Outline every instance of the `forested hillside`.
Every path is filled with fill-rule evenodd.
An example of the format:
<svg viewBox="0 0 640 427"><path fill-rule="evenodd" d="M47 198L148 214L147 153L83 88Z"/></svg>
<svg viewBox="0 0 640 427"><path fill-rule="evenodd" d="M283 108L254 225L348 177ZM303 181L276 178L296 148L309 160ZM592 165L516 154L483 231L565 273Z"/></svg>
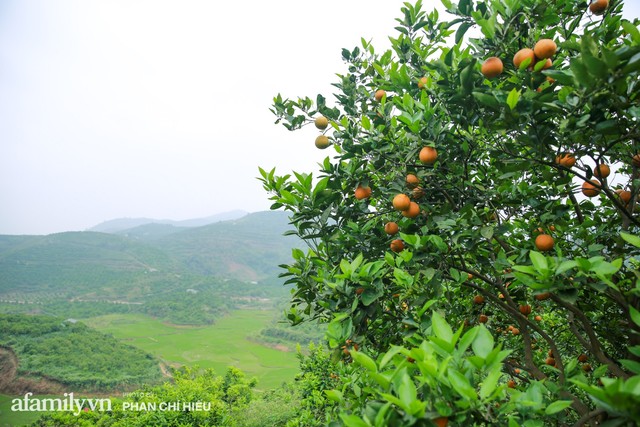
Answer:
<svg viewBox="0 0 640 427"><path fill-rule="evenodd" d="M296 240L282 236L288 225L287 215L282 212L264 212L247 215L237 220L223 221L201 227L182 228L166 224L147 224L113 234L89 231L60 233L44 236L0 236L0 312L18 312L39 313L81 318L110 313L144 313L179 324L207 324L228 310L253 298L279 298L285 292L277 279L278 265L287 261Z"/></svg>
<svg viewBox="0 0 640 427"><path fill-rule="evenodd" d="M111 336L103 334L78 322L61 318L42 316L10 315L0 314L0 346L10 348L20 360L16 370L3 372L3 377L10 374L11 378L2 378L0 392L24 392L13 388L24 382L22 378L29 378L28 389L34 390L30 382L36 381L44 375L48 381L53 380L80 390L101 390L127 387L158 382L162 379L158 361L141 350L122 343Z"/></svg>

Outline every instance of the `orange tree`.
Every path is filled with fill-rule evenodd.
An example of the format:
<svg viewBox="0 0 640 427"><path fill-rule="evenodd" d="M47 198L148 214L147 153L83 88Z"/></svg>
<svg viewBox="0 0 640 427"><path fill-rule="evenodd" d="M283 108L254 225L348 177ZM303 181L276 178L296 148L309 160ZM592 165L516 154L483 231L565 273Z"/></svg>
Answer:
<svg viewBox="0 0 640 427"><path fill-rule="evenodd" d="M273 208L291 210L292 232L309 245L306 251L296 249L284 275L295 287L287 316L293 324L314 318L328 323L327 339L342 372L342 384L327 394L338 403L332 417L347 425L442 425L450 422L478 424L542 425L545 419L580 425L605 419L622 424L640 422L640 322L637 274L640 174L640 34L636 23L621 18L622 1L598 1L596 7L578 0L462 0L457 4L443 0L450 21L443 20L437 11L424 12L421 2L404 4L390 49L379 54L369 42L341 53L349 71L338 78L332 106L325 97L285 99L278 94L271 108L278 121L292 131L311 124L328 140L317 146L335 153L321 161L319 177L304 172L281 176L261 168L261 181L273 200Z"/></svg>

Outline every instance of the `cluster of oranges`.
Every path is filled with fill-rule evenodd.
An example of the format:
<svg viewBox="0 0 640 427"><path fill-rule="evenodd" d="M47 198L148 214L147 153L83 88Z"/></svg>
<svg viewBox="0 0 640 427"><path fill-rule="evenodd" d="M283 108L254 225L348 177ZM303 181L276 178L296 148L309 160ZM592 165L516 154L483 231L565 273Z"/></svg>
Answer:
<svg viewBox="0 0 640 427"><path fill-rule="evenodd" d="M315 142L315 146L320 149L326 149L330 144L329 138L326 135L322 134L316 138ZM314 124L316 128L323 131L327 128L329 123L328 119L324 116L319 116L314 120Z"/></svg>
<svg viewBox="0 0 640 427"><path fill-rule="evenodd" d="M547 38L538 40L533 49L529 48L524 48L515 53L513 59L513 63L516 69L520 69L523 66L533 69L535 64L541 61L545 61L540 69L546 69L552 67L552 62L551 57L557 52L557 44L552 40ZM504 66L502 60L497 57L490 57L482 64L481 69L482 74L487 78L494 78L500 75L504 70Z"/></svg>

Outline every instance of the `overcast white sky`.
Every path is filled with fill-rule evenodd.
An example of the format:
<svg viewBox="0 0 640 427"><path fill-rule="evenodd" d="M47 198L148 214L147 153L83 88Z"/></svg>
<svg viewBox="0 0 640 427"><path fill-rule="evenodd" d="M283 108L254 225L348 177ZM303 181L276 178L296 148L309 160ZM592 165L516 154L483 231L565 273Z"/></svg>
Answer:
<svg viewBox="0 0 640 427"><path fill-rule="evenodd" d="M318 151L313 144L317 131L312 129L291 133L276 125L268 107L278 91L287 97L331 95L335 74L346 71L341 59L341 47L353 48L361 38L372 39L379 52L387 47L402 0L330 0L310 2L295 0L226 2L207 0L109 0L0 0L0 234L37 234L86 229L102 221L120 217L148 217L181 220L237 209L256 211L268 209L270 203L258 180L258 165L268 169L274 166L281 172L312 170L332 150ZM628 17L640 17L638 1L632 0L626 5Z"/></svg>

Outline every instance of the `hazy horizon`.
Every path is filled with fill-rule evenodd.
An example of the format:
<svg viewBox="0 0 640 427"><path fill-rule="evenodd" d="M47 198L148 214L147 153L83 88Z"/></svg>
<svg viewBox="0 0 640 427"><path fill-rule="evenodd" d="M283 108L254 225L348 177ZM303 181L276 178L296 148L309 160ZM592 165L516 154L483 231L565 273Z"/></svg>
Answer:
<svg viewBox="0 0 640 427"><path fill-rule="evenodd" d="M340 50L359 46L361 38L372 41L377 52L387 50L403 1L328 0L319 4L282 0L276 4L253 1L235 4L195 0L176 3L167 0L113 1L82 0L30 1L8 0L0 3L0 206L0 234L45 234L86 229L110 219L145 217L179 220L200 218L237 209L252 212L268 210L271 204L258 179L258 168L276 168L279 174L313 171L333 150L317 150L313 144L318 131L311 126L293 134L278 124L269 109L274 95L289 97L325 95L330 106L336 74L346 72ZM640 4L629 2L624 6L627 18L640 17ZM425 4L423 9L430 11L434 4Z"/></svg>

